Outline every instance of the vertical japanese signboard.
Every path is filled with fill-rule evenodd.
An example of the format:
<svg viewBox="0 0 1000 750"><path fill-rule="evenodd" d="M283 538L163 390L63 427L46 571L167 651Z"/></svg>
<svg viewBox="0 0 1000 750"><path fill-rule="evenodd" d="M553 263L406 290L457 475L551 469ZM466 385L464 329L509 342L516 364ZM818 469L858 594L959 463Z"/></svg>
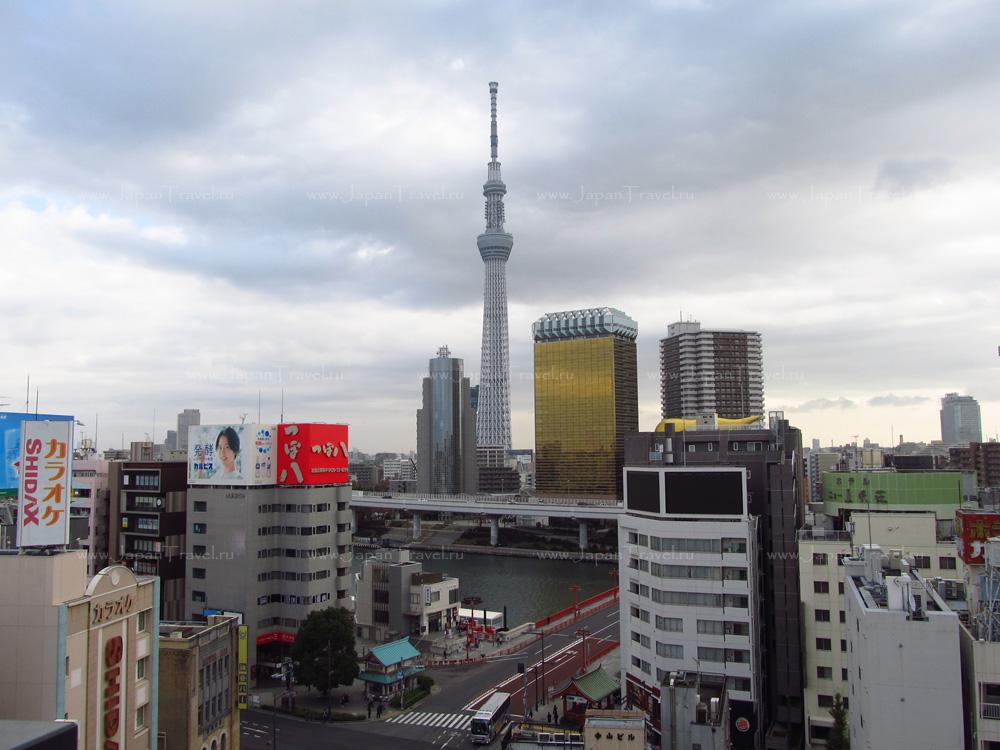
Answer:
<svg viewBox="0 0 1000 750"><path fill-rule="evenodd" d="M36 547L64 545L68 543L69 525L69 501L72 473L72 421L25 421L21 431L21 447L17 531L17 543L19 547Z"/></svg>
<svg viewBox="0 0 1000 750"><path fill-rule="evenodd" d="M248 679L249 675L248 664L248 627L242 624L238 629L238 678L237 685L238 709L246 709L248 706Z"/></svg>

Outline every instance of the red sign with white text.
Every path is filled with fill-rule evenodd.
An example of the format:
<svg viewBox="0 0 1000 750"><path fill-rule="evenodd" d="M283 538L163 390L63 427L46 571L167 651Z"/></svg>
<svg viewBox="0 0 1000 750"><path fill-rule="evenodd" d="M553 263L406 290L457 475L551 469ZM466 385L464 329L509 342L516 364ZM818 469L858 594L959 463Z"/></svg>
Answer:
<svg viewBox="0 0 1000 750"><path fill-rule="evenodd" d="M956 533L958 540L958 555L967 564L984 564L985 541L991 537L1000 536L1000 513L960 509L956 513Z"/></svg>
<svg viewBox="0 0 1000 750"><path fill-rule="evenodd" d="M349 483L348 464L348 425L307 423L303 424L281 424L278 428L278 485L311 485L344 484Z"/></svg>

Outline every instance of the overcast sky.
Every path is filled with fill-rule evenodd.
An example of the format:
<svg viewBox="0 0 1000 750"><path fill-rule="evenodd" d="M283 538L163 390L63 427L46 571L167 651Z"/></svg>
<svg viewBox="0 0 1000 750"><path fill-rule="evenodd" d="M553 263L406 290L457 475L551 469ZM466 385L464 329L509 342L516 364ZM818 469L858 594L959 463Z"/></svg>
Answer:
<svg viewBox="0 0 1000 750"><path fill-rule="evenodd" d="M6 3L0 6L0 273L4 288L0 401L23 409L28 373L43 411L77 414L103 449L152 433L161 442L182 407L201 408L203 424L247 418L277 421L284 387L286 419L349 422L353 447L368 450L413 450L421 379L438 346L447 343L476 383L479 366L483 272L475 237L482 229L489 126L488 81L499 80L500 158L507 187L507 228L515 237L508 272L514 446L533 446L531 322L545 312L603 305L618 307L639 321L640 428L651 429L659 415L657 342L682 311L709 327L754 329L764 334L766 408L782 408L808 439L937 439L939 398L948 390L978 397L987 435L1000 431L1000 150L996 134L1000 104L1000 4L989 2L685 2L545 4L524 3Z"/></svg>

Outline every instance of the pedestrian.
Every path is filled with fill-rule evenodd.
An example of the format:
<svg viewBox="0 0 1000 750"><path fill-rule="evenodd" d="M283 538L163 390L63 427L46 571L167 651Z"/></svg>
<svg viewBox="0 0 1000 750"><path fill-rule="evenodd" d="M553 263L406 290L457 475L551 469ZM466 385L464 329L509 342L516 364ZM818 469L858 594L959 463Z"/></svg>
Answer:
<svg viewBox="0 0 1000 750"><path fill-rule="evenodd" d="M377 709L377 718L381 718L382 714L383 714L384 706L381 700L378 704Z"/></svg>
<svg viewBox="0 0 1000 750"><path fill-rule="evenodd" d="M552 724L552 714L550 710L547 714L546 719L548 724Z"/></svg>
<svg viewBox="0 0 1000 750"><path fill-rule="evenodd" d="M367 706L367 718L369 719L371 718L373 705L371 700L369 700Z"/></svg>
<svg viewBox="0 0 1000 750"><path fill-rule="evenodd" d="M557 705L553 707L553 715L554 723L559 724L558 709Z"/></svg>

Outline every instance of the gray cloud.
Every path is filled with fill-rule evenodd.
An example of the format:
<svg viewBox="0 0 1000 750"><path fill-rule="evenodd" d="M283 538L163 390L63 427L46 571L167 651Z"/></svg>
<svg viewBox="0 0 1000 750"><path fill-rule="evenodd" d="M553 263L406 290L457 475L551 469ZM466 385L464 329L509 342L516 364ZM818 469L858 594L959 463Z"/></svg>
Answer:
<svg viewBox="0 0 1000 750"><path fill-rule="evenodd" d="M925 403L930 401L929 397L923 396L898 396L892 393L885 395L872 397L867 402L868 405L873 407L890 406L897 407L910 406Z"/></svg>
<svg viewBox="0 0 1000 750"><path fill-rule="evenodd" d="M853 409L858 406L854 401L844 397L840 397L835 399L823 398L814 399L801 404L793 408L791 412L804 412L835 409Z"/></svg>
<svg viewBox="0 0 1000 750"><path fill-rule="evenodd" d="M897 195L935 187L947 181L952 177L953 165L945 159L935 158L936 159L900 160L886 161L880 166L875 185L876 190Z"/></svg>

